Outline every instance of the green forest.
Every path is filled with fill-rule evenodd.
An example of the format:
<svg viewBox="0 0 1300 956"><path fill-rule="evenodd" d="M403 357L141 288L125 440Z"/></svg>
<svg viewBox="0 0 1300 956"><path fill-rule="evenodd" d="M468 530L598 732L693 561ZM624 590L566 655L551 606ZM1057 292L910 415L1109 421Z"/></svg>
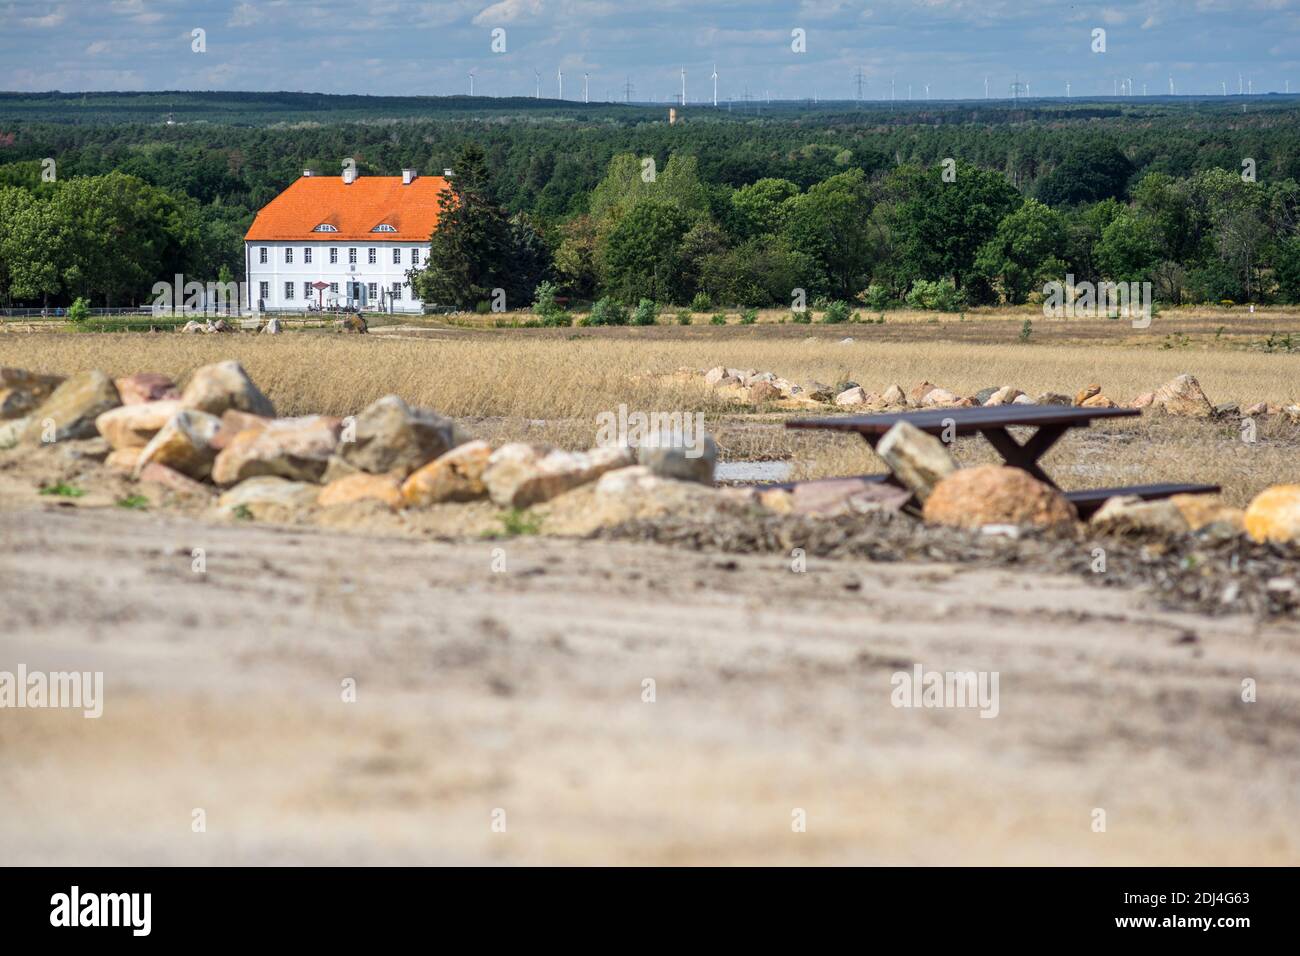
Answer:
<svg viewBox="0 0 1300 956"><path fill-rule="evenodd" d="M348 97L311 94L0 94L0 305L130 305L146 301L153 283L179 273L203 281L242 277L242 237L256 212L308 167L332 175L350 158L363 176L455 169L456 206L434 239L430 267L413 277L426 302L470 310L501 287L512 309L534 302L539 286L575 301L754 307L789 306L796 288L809 298L883 309L898 303L939 309L1031 302L1048 280L1150 281L1161 302L1300 302L1300 100L1284 97L1019 102L768 104L686 107L670 126L666 106L562 103L529 99Z"/></svg>

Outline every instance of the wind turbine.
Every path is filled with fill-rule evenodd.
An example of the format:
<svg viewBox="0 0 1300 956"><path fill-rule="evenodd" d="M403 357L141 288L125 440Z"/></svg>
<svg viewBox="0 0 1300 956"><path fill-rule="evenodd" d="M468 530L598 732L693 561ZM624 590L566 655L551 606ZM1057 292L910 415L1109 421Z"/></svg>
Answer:
<svg viewBox="0 0 1300 956"><path fill-rule="evenodd" d="M468 72L469 82L469 94L472 98L474 95L474 71L472 70Z"/></svg>
<svg viewBox="0 0 1300 956"><path fill-rule="evenodd" d="M535 98L540 99L540 70L535 70L536 80L536 85Z"/></svg>
<svg viewBox="0 0 1300 956"><path fill-rule="evenodd" d="M684 66L681 69L681 106L686 106L686 72Z"/></svg>
<svg viewBox="0 0 1300 956"><path fill-rule="evenodd" d="M1071 94L1071 84L1068 79L1066 82L1066 98L1070 98Z"/></svg>
<svg viewBox="0 0 1300 956"><path fill-rule="evenodd" d="M1226 90L1226 82L1222 81L1221 80L1222 95L1225 96L1227 95Z"/></svg>
<svg viewBox="0 0 1300 956"><path fill-rule="evenodd" d="M584 75L583 98L584 104L589 102L589 72L584 72L583 77Z"/></svg>
<svg viewBox="0 0 1300 956"><path fill-rule="evenodd" d="M1171 75L1168 79L1169 85L1169 91L1171 96L1175 95L1175 87L1173 79Z"/></svg>
<svg viewBox="0 0 1300 956"><path fill-rule="evenodd" d="M713 107L717 109L717 88L718 74L716 68L716 62L713 67L712 77L713 87Z"/></svg>
<svg viewBox="0 0 1300 956"><path fill-rule="evenodd" d="M557 69L558 87L558 98L563 101L563 76L562 67Z"/></svg>
<svg viewBox="0 0 1300 956"><path fill-rule="evenodd" d="M930 98L930 83L924 84L925 92L925 98L927 102Z"/></svg>
<svg viewBox="0 0 1300 956"><path fill-rule="evenodd" d="M989 77L986 73L984 80L984 98L987 100L989 97ZM1068 95L1068 82L1067 84L1067 97Z"/></svg>

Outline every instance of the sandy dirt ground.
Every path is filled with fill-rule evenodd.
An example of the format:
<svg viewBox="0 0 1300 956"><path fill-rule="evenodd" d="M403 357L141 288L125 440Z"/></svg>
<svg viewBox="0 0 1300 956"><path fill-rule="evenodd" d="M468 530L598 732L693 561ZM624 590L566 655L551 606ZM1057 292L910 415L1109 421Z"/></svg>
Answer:
<svg viewBox="0 0 1300 956"><path fill-rule="evenodd" d="M104 716L49 709L0 710L0 862L15 864L587 864L1296 864L1300 854L1300 625L1161 612L1139 593L1020 570L807 559L807 572L793 573L787 557L704 554L652 545L528 538L460 543L356 536L313 528L207 524L178 516L50 506L0 510L0 669L103 671ZM891 676L921 663L927 670L998 671L1000 712L892 707ZM1242 679L1257 680L1258 701L1242 702ZM356 702L344 701L345 680L355 680Z"/></svg>

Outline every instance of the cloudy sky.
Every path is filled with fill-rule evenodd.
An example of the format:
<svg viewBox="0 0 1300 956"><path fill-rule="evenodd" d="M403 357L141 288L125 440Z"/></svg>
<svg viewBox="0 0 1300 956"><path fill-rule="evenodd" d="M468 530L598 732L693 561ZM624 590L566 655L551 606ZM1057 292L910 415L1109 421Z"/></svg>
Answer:
<svg viewBox="0 0 1300 956"><path fill-rule="evenodd" d="M678 95L684 66L690 102L712 96L711 72L717 63L720 99L744 96L852 98L859 69L868 99L907 98L956 98L982 98L987 76L991 95L1005 96L1017 74L1032 95L1063 95L1068 81L1074 95L1112 94L1117 84L1131 79L1133 92L1166 93L1171 76L1177 93L1233 92L1249 83L1255 92L1300 90L1300 0L1112 0L1106 4L1053 0L809 0L771 3L719 0L453 0L0 0L0 90L295 90L340 93L442 95L467 92L471 69L477 95L532 95L539 70L543 96L556 96L559 70L563 70L565 98L582 98L582 73L589 72L591 99L622 98L625 81L634 85L634 100L662 100ZM1105 52L1093 52L1095 30L1105 30ZM206 50L196 52L198 29Z"/></svg>

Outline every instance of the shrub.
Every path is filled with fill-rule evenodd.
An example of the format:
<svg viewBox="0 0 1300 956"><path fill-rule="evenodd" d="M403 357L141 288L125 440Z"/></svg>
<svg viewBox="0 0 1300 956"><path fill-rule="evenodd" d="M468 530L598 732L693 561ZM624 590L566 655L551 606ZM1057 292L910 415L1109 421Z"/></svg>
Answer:
<svg viewBox="0 0 1300 956"><path fill-rule="evenodd" d="M622 326L627 325L629 320L628 311L625 307L608 296L604 296L594 304L585 324L596 326Z"/></svg>
<svg viewBox="0 0 1300 956"><path fill-rule="evenodd" d="M869 310L879 312L887 308L890 302L888 290L880 284L872 283L857 297Z"/></svg>
<svg viewBox="0 0 1300 956"><path fill-rule="evenodd" d="M638 326L652 326L656 324L657 308L656 304L653 300L646 298L642 298L634 311L632 319L632 324Z"/></svg>
<svg viewBox="0 0 1300 956"><path fill-rule="evenodd" d="M850 317L850 310L848 304L842 301L837 300L828 304L822 318L822 322L826 324L841 324L848 321Z"/></svg>
<svg viewBox="0 0 1300 956"><path fill-rule="evenodd" d="M945 279L933 281L921 279L916 280L906 297L906 304L911 308L947 312L957 312L965 303L965 295L958 291L950 279Z"/></svg>
<svg viewBox="0 0 1300 956"><path fill-rule="evenodd" d="M752 307L744 309L741 313L739 321L743 325L751 325L756 323L758 316L758 310Z"/></svg>
<svg viewBox="0 0 1300 956"><path fill-rule="evenodd" d="M553 282L543 281L537 286L533 307L533 311L539 318L541 325L552 327L561 327L571 325L572 320L565 311L556 301L556 292L557 288Z"/></svg>
<svg viewBox="0 0 1300 956"><path fill-rule="evenodd" d="M712 307L712 303L709 295L703 291L696 293L691 302L691 310L696 313L707 313Z"/></svg>
<svg viewBox="0 0 1300 956"><path fill-rule="evenodd" d="M691 309L681 309L677 314L677 324L684 326L689 326L692 322L692 313Z"/></svg>
<svg viewBox="0 0 1300 956"><path fill-rule="evenodd" d="M710 320L710 324L715 325L726 325L726 316L722 313L715 313Z"/></svg>
<svg viewBox="0 0 1300 956"><path fill-rule="evenodd" d="M801 310L792 310L791 317L791 322L798 324L810 324L812 320L812 315L811 311L807 309Z"/></svg>
<svg viewBox="0 0 1300 956"><path fill-rule="evenodd" d="M1023 343L1027 343L1029 340L1032 333L1032 323L1030 319L1026 318L1023 323L1019 335L1019 340Z"/></svg>
<svg viewBox="0 0 1300 956"><path fill-rule="evenodd" d="M90 317L90 306L86 299L78 296L69 308L67 312L68 320L74 323L81 323Z"/></svg>

